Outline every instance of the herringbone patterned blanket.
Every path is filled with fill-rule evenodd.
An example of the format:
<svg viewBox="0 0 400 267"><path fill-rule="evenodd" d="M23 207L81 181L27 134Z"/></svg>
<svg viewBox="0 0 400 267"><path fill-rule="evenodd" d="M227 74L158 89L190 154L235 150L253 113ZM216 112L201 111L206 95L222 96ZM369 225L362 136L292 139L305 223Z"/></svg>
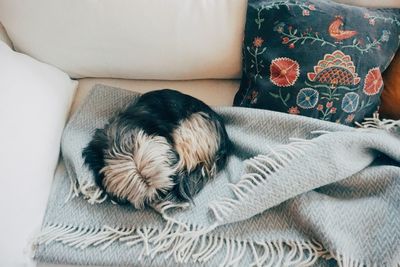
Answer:
<svg viewBox="0 0 400 267"><path fill-rule="evenodd" d="M336 266L354 267L363 266L400 266L400 151L399 122L371 120L361 128L357 129L304 117L267 111L241 108L215 108L226 121L227 130L235 146L235 153L230 157L226 169L218 175L214 181L208 184L189 207L181 208L171 205L163 206L160 214L152 210L140 211L112 204L93 183L93 177L83 165L80 151L88 142L95 128L103 126L109 117L128 102L137 97L138 93L97 85L66 127L62 142L63 162L56 174L42 229L35 242L35 259L46 262L93 265L160 266Z"/></svg>

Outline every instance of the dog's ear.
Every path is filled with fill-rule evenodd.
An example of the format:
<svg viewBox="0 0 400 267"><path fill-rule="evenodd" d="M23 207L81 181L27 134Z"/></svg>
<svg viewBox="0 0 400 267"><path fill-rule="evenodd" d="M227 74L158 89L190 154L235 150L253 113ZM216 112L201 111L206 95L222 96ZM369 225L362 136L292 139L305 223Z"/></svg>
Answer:
<svg viewBox="0 0 400 267"><path fill-rule="evenodd" d="M105 163L104 158L104 152L108 149L109 145L108 144L108 140L104 129L96 129L91 141L89 143L83 150L82 155L85 165L87 165L94 175L96 184L101 188L103 188L102 182L103 176L99 171L104 167Z"/></svg>
<svg viewBox="0 0 400 267"><path fill-rule="evenodd" d="M225 165L227 160L227 158L233 151L233 145L228 135L222 118L218 115L215 125L216 125L217 134L219 135L220 143L220 144L215 156L217 171L221 170Z"/></svg>
<svg viewBox="0 0 400 267"><path fill-rule="evenodd" d="M201 191L206 184L210 178L205 172L203 166L199 165L192 171L188 174L187 172L180 172L176 175L174 180L175 184L174 188L172 189L172 193L177 200L186 202L189 201L193 201L193 197Z"/></svg>

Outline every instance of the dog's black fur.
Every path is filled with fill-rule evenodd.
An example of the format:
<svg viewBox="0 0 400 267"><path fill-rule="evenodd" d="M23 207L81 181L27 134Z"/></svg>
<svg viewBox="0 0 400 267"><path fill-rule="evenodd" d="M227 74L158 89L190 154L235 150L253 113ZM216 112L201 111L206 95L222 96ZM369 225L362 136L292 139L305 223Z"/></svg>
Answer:
<svg viewBox="0 0 400 267"><path fill-rule="evenodd" d="M224 125L222 118L207 105L203 102L195 98L170 89L164 89L162 90L154 91L144 94L136 101L130 104L126 109L110 120L108 124L102 129L96 129L92 139L82 154L86 165L92 170L96 180L97 185L104 189L102 169L105 165L105 151L110 148L111 137L107 133L110 127L114 127L117 133L113 138L113 142L119 142L118 138L131 133L136 129L142 129L147 135L156 135L165 137L172 146L176 144L172 134L175 129L180 126L180 122L188 118L193 114L200 112L207 115L204 119L212 120L216 127L215 135L208 138L220 138L219 146L215 158L217 171L223 167L230 152L232 146ZM184 170L178 171L174 177L174 185L171 191L166 193L161 193L162 198L177 201L188 201L203 188L205 184L211 177L205 176L200 163L195 169L189 173ZM113 199L121 204L127 201L122 198L115 198L111 193L110 195ZM176 161L179 161L179 156L175 151Z"/></svg>

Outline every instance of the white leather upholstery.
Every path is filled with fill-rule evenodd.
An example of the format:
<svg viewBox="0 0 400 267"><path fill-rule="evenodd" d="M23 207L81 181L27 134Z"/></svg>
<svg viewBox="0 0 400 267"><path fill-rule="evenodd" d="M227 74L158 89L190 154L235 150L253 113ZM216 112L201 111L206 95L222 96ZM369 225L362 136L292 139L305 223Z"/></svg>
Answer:
<svg viewBox="0 0 400 267"><path fill-rule="evenodd" d="M0 162L0 180L2 191L0 195L0 209L1 213L0 226L0 266L21 266L28 259L23 250L27 247L29 237L33 234L34 229L38 230L40 227L59 154L61 136L77 83L70 80L66 74L55 68L13 51L4 43L0 41Z"/></svg>
<svg viewBox="0 0 400 267"><path fill-rule="evenodd" d="M6 31L3 25L0 22L0 41L2 41L8 45L9 47L13 47L11 40L10 40Z"/></svg>
<svg viewBox="0 0 400 267"><path fill-rule="evenodd" d="M91 88L96 84L104 84L125 89L142 93L158 89L174 89L193 96L212 106L232 106L234 96L239 88L240 80L203 80L181 81L161 81L139 80L109 79L91 78L87 78L85 79L80 79L77 91L71 110L71 115L87 95Z"/></svg>
<svg viewBox="0 0 400 267"><path fill-rule="evenodd" d="M115 0L111 1L73 0L56 1L52 0L0 0L0 18L17 50L28 54L44 62L49 63L67 72L73 77L109 77L139 79L165 79L170 80L216 78L238 78L241 73L241 43L244 25L247 0Z"/></svg>

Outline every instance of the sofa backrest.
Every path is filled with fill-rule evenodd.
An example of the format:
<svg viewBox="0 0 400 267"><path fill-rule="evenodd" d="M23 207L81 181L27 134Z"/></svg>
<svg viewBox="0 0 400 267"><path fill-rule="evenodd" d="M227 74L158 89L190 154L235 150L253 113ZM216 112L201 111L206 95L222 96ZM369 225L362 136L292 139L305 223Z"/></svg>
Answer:
<svg viewBox="0 0 400 267"><path fill-rule="evenodd" d="M76 78L83 77L107 77L137 79L167 79L171 80L217 78L239 78L241 73L241 48L245 18L247 0L116 0L108 1L86 0L0 0L0 20L4 25L16 49L44 62L54 65ZM363 0L338 0L338 1L373 5L379 1ZM378 5L400 5L399 0L381 0Z"/></svg>
<svg viewBox="0 0 400 267"><path fill-rule="evenodd" d="M28 54L40 60L54 65L67 72L73 77L109 77L137 79L169 79L234 78L240 76L242 35L247 1L243 0L117 0L107 1L85 0L65 0L61 1L47 0L1 0L0 5L0 18L17 50Z"/></svg>

